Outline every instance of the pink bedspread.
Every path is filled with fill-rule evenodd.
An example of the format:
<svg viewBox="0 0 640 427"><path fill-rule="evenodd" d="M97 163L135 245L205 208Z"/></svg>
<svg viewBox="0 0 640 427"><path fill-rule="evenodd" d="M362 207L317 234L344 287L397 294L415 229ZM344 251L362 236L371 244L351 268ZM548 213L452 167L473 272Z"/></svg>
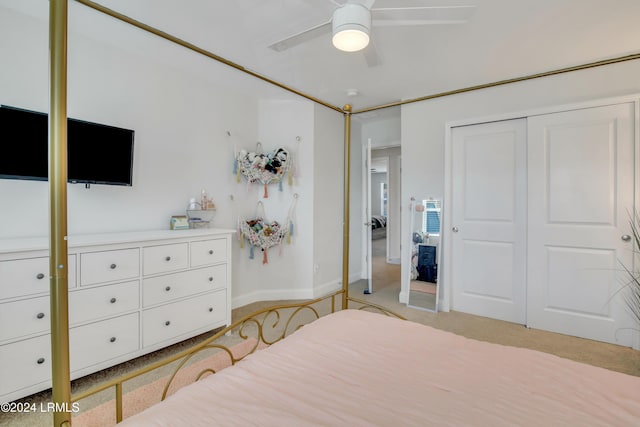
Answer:
<svg viewBox="0 0 640 427"><path fill-rule="evenodd" d="M575 362L540 352L472 340L423 325L362 311L346 310L317 320L280 342L247 358L238 364L183 389L163 402L138 415L123 421L126 426L388 426L394 427L415 426L572 426L640 426L640 377L635 377Z"/></svg>

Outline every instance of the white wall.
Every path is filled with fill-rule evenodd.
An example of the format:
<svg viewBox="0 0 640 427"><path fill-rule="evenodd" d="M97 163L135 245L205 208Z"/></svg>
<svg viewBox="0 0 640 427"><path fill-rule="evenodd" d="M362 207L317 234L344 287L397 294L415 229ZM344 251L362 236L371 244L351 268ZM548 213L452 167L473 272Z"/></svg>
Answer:
<svg viewBox="0 0 640 427"><path fill-rule="evenodd" d="M313 156L314 203L313 218L313 240L314 244L313 257L314 285L316 297L340 288L342 273L342 252L344 224L343 220L344 192L344 124L343 115L327 108L315 105L315 132Z"/></svg>
<svg viewBox="0 0 640 427"><path fill-rule="evenodd" d="M389 169L388 200L389 211L388 220L388 224L387 261L398 265L401 261L401 223L402 219L401 215L402 211L401 200L401 188L402 184L401 177L401 155L399 154L390 156Z"/></svg>
<svg viewBox="0 0 640 427"><path fill-rule="evenodd" d="M366 235L364 232L364 223L369 221L364 214L364 208L363 201L364 197L363 186L362 135L362 124L356 120L351 120L351 127L350 150L350 225L349 272L349 281L350 283L361 279L363 274L363 265L365 253L363 251Z"/></svg>
<svg viewBox="0 0 640 427"><path fill-rule="evenodd" d="M400 145L401 135L401 122L398 107L394 107L379 113L374 112L370 113L362 113L364 115L370 114L373 117L365 119L362 123L362 133L365 142L370 137L372 141L372 149L377 149ZM357 119L362 115L356 115Z"/></svg>
<svg viewBox="0 0 640 427"><path fill-rule="evenodd" d="M631 94L640 92L640 60L622 63L532 80L405 105L402 109L402 165L403 175L402 200L407 200L410 196L442 198L444 194L444 153L445 127L447 122L476 118L489 118L508 113L515 113L550 106L568 104ZM402 292L408 292L408 278L403 273ZM408 262L409 252L405 248L402 255L403 263ZM403 238L409 239L409 227L403 227ZM408 224L408 211L403 216L404 223ZM447 241L441 242L446 247Z"/></svg>
<svg viewBox="0 0 640 427"><path fill-rule="evenodd" d="M294 223L294 231L290 245L286 241L281 245L268 250L268 264L262 265L263 252L254 249L254 260L249 259L249 245L242 249L236 246L235 259L242 276L237 282L238 297L235 305L243 305L254 301L265 300L314 298L338 288L342 270L341 258L342 240L342 164L343 160L342 143L342 115L306 100L261 100L259 110L259 140L265 153L283 146L290 150L294 163L294 171L292 185L285 181L280 192L277 186L269 186L269 198L263 198L263 187L259 185L248 186L245 181L235 187L235 195L237 216L247 219L254 218L259 201L263 204L267 220L284 223L290 215ZM253 146L244 148L250 151L255 150Z"/></svg>
<svg viewBox="0 0 640 427"><path fill-rule="evenodd" d="M313 166L313 105L308 101L261 100L259 104L259 138L254 141L238 141L237 148L255 152L257 141L261 143L264 154L281 147L287 148L292 156L295 175L292 186L285 180L280 192L277 185L268 186L268 198L264 198L263 185L248 185L244 178L230 187L233 191L235 201L234 216L247 220L256 218L259 201L264 207L267 222L277 221L281 224L285 223L294 202L294 195L298 194L294 216L294 235L290 245L285 241L282 245L267 249L268 263L263 265L263 252L258 248L254 248L254 259L249 259L250 247L245 240L243 249L235 245L234 257L240 276L235 282L237 292L234 305L243 305L256 301L295 298L307 298L311 294L312 234L313 190L312 170Z"/></svg>
<svg viewBox="0 0 640 427"><path fill-rule="evenodd" d="M382 201L381 184L386 183L387 181L387 172L377 172L375 173L371 173L371 192L370 196L371 200L371 214L381 216L382 214Z"/></svg>
<svg viewBox="0 0 640 427"><path fill-rule="evenodd" d="M323 265L334 261L341 251L341 228L333 224L322 228L321 240L314 232L315 207L320 206L319 214L329 217L334 224L342 205L329 196L326 206L314 200L323 200L328 187L341 201L342 193L342 175L332 176L316 199L315 175L342 170L343 151L329 154L340 163L337 168L324 160L316 161L315 139L331 148L342 143L342 114L280 92L277 99L261 99L264 93L272 94L274 89L256 90L257 80L210 60L202 60L202 67L192 71L181 68L180 57L189 53L174 47L167 48L175 58L152 59L132 46L166 42L112 21L106 23L112 31L130 31L143 39L122 48L106 44L76 33L71 18L69 38L68 116L136 130L133 187L93 185L88 190L80 185L68 185L68 234L157 229L167 229L172 214L184 214L190 197L197 197L203 188L213 197L218 209L213 227L236 229L238 217L255 215L258 200L262 200L262 188L237 183L233 171L234 151L241 148L253 150L258 140L267 152L282 144L293 152L298 173L291 188L285 183L282 194L274 185L269 187L270 197L263 201L268 220L286 220L294 193L298 193L293 242L269 251L269 263L263 266L259 250L254 260L248 260L248 246L241 250L238 241L234 242L234 272L232 295L234 307L258 300L287 298L309 298L322 289L322 284L339 282L341 263L324 268L320 280L313 276L314 256L325 254L318 262ZM48 112L48 23L0 7L0 57L9 59L0 68L0 104ZM48 235L48 183L0 179L0 238ZM0 139L0 145L16 142ZM335 189L334 180L340 180L339 188ZM317 127L328 135L313 131Z"/></svg>
<svg viewBox="0 0 640 427"><path fill-rule="evenodd" d="M231 174L233 150L226 135L226 130L252 141L257 138L257 97L225 86L223 82L208 81L139 57L120 49L101 44L70 31L69 54L68 116L135 130L133 188L96 185L87 190L83 185L68 185L68 228L70 234L167 228L170 215L184 213L189 198L198 195L204 187L214 198L219 207L215 225L227 227L233 224L226 187L234 181ZM0 69L0 103L44 112L48 111L48 33L46 23L4 10L0 15L0 57L9 58ZM48 234L48 183L0 179L0 237L42 236ZM20 143L4 139L1 144Z"/></svg>

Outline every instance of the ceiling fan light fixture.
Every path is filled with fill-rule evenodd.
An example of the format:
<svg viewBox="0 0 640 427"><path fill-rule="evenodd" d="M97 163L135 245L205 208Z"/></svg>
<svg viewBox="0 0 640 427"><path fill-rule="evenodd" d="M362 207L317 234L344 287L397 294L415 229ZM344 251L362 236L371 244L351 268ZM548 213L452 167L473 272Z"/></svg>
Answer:
<svg viewBox="0 0 640 427"><path fill-rule="evenodd" d="M332 22L333 32L332 42L337 49L348 52L354 52L364 49L368 44L370 39L369 35L369 31L371 24L371 15L369 9L360 4L348 3L334 11Z"/></svg>
<svg viewBox="0 0 640 427"><path fill-rule="evenodd" d="M359 29L345 29L333 35L333 44L337 49L348 52L355 52L363 49L369 44L369 35L365 32Z"/></svg>

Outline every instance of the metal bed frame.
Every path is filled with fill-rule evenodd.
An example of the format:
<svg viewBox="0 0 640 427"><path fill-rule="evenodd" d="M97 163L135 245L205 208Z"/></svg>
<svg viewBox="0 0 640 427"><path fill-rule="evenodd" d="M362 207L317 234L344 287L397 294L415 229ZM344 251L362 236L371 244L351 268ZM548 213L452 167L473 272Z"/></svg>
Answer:
<svg viewBox="0 0 640 427"><path fill-rule="evenodd" d="M67 173L66 167L67 149L66 135L67 107L67 52L68 0L49 0L50 89L49 130L50 159L49 164L50 236L50 283L52 355L52 399L57 409L71 406L71 397L69 355L68 288L67 243L67 195L66 191ZM348 297L350 171L351 115L357 114L503 85L627 61L640 59L640 54L633 54L585 64L483 84L352 111L352 106L348 104L342 107L335 106L276 81L183 40L88 0L75 0L76 2L143 30L285 90L340 113L344 115L344 214L342 292L342 309L346 309L349 303L357 301ZM54 414L54 426L71 426L71 413L57 410Z"/></svg>
<svg viewBox="0 0 640 427"><path fill-rule="evenodd" d="M173 364L164 385L160 402L166 398L180 370L186 367L198 354L214 350L228 359L228 365L234 365L249 355L283 339L301 327L327 314L333 313L342 308L342 304L336 304L338 298L347 300L347 305L353 309L373 311L404 320L404 317L379 305L348 297L342 289L323 297L298 303L274 305L244 316L203 341L178 353L106 382L73 396L71 402L75 403L110 389L114 390L115 406L115 418L118 423L123 420L123 405L127 395L123 393L124 384L130 381ZM248 350L235 355L231 346L217 342L229 336L236 338L232 346L245 342L249 344ZM216 367L206 366L195 377L196 381L208 374L216 374Z"/></svg>

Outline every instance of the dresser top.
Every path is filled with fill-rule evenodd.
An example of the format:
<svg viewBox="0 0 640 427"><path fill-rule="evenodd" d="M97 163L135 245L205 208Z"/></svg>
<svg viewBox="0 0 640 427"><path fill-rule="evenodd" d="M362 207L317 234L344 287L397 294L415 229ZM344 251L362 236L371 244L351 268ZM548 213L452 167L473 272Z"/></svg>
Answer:
<svg viewBox="0 0 640 427"><path fill-rule="evenodd" d="M210 237L226 235L237 232L232 229L221 229L211 228L209 229L163 230L153 230L124 232L70 235L68 238L68 248L88 246L114 244L133 242L145 242L175 239L188 239L204 237ZM0 253L19 252L25 251L44 250L49 249L49 240L48 236L38 237L0 239Z"/></svg>

